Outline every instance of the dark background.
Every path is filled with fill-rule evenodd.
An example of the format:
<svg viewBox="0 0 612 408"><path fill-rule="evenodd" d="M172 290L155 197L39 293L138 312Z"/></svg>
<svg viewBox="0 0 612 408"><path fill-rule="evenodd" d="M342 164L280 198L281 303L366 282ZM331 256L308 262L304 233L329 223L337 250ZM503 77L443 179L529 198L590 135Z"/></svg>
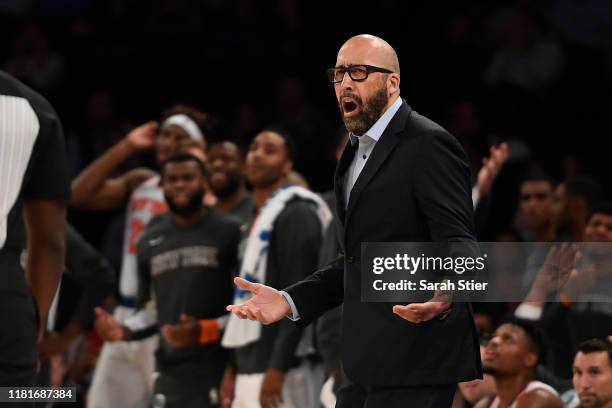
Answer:
<svg viewBox="0 0 612 408"><path fill-rule="evenodd" d="M334 164L333 150L341 123L331 85L326 80L325 69L334 65L337 50L344 41L354 34L369 33L385 38L398 51L402 72L402 96L419 112L439 122L457 136L468 153L475 173L490 144L511 141L511 159L495 185L493 214L498 222L480 238L492 240L509 225L516 206L518 181L527 171L543 168L559 180L575 174L589 174L605 185L609 198L612 185L609 175L612 60L612 6L609 0L494 1L490 0L459 1L455 0L344 2L221 0L1 0L0 5L0 66L45 95L59 112L67 137L71 169L73 176L139 123L160 117L162 111L180 101L215 114L219 123L212 138L229 135L246 144L265 125L281 125L291 132L298 145L297 169L305 175L316 192L331 189ZM89 239L99 246L117 212L99 214L71 211L70 218ZM150 156L127 162L125 168L152 163Z"/></svg>

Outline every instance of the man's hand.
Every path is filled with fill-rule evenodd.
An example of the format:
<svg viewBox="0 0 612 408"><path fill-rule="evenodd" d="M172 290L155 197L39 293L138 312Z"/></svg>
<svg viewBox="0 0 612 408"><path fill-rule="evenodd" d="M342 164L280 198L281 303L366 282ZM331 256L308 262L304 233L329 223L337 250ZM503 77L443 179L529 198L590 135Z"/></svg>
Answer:
<svg viewBox="0 0 612 408"><path fill-rule="evenodd" d="M270 324L278 321L287 316L291 313L291 307L280 291L268 286L262 284L250 282L240 277L236 277L233 282L239 287L252 293L253 296L246 302L240 305L229 305L226 309L242 319L256 320L264 324Z"/></svg>
<svg viewBox="0 0 612 408"><path fill-rule="evenodd" d="M414 303L403 306L401 305L397 305L393 306L393 312L404 319L414 323L420 323L428 321L434 318L449 309L451 302L431 301L421 303Z"/></svg>
<svg viewBox="0 0 612 408"><path fill-rule="evenodd" d="M543 264L540 268L532 286L525 300L531 302L544 302L550 294L559 291L566 284L575 265L576 260L580 258L581 255L576 246L564 243L559 246L553 246L548 252Z"/></svg>
<svg viewBox="0 0 612 408"><path fill-rule="evenodd" d="M155 144L156 139L158 130L158 124L154 121L150 121L135 128L131 130L128 134L125 139L126 141L133 150L137 152L141 151L145 151L153 148Z"/></svg>
<svg viewBox="0 0 612 408"><path fill-rule="evenodd" d="M283 402L282 391L284 379L284 373L280 370L268 368L265 373L260 394L260 403L263 408L275 408L280 406Z"/></svg>
<svg viewBox="0 0 612 408"><path fill-rule="evenodd" d="M54 332L50 332L45 334L42 340L39 344L38 348L39 358L40 361L44 361L51 357L51 356L61 354L67 350L71 343L71 339L68 338L60 333Z"/></svg>
<svg viewBox="0 0 612 408"><path fill-rule="evenodd" d="M221 408L231 408L234 397L235 384L236 378L236 374L234 368L228 367L225 371L222 379L220 388Z"/></svg>
<svg viewBox="0 0 612 408"><path fill-rule="evenodd" d="M509 155L507 143L503 143L498 147L492 146L490 149L490 156L483 158L483 165L478 173L476 186L481 197L489 196L496 177L506 161Z"/></svg>
<svg viewBox="0 0 612 408"><path fill-rule="evenodd" d="M96 319L94 326L99 336L105 341L113 342L118 341L124 341L129 340L131 333L129 329L120 323L111 315L103 309L99 307L95 308Z"/></svg>
<svg viewBox="0 0 612 408"><path fill-rule="evenodd" d="M165 341L170 347L177 348L183 348L198 344L201 332L199 320L191 316L185 314L181 314L179 324L172 325L168 324L162 326L160 332Z"/></svg>
<svg viewBox="0 0 612 408"><path fill-rule="evenodd" d="M578 302L586 290L596 284L598 280L598 269L594 264L590 263L583 265L579 269L573 268L566 283L560 291L560 296L562 301Z"/></svg>

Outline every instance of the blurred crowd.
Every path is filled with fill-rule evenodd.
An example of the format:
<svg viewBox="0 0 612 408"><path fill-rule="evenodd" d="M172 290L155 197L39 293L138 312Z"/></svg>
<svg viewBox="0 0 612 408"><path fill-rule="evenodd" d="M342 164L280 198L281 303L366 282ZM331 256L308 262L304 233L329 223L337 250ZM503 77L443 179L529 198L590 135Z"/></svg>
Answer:
<svg viewBox="0 0 612 408"><path fill-rule="evenodd" d="M151 374L163 366L161 378L189 376L200 371L174 372L169 368L182 361L171 349L218 344L225 322L198 324L174 310L168 316L143 294L151 290L140 278L126 283L126 259L137 254L137 241L151 219L169 210L166 160L173 157L179 164L196 156L202 163L205 188L198 202L239 219L242 252L249 246L249 232L255 213L271 195L270 186L297 185L320 194L332 213L335 205L329 193L335 162L347 139L323 72L332 65L339 42L355 30L382 34L402 55L402 95L412 107L444 125L462 143L472 167L475 220L478 240L508 242L612 242L612 209L606 135L612 92L612 4L606 0L589 0L417 2L379 1L373 10L317 5L295 0L268 1L120 0L19 0L0 3L0 61L1 67L47 97L57 110L65 129L73 184L67 269L40 353L44 363L40 384L77 385L82 405L88 397L91 406L133 406L156 399ZM498 406L518 383L540 388L568 407L612 407L612 298L583 303L559 297L549 302L527 299L521 303L475 303L475 319L481 338L485 380L460 384L455 407ZM260 346L239 346L235 357L216 354L223 361L218 401L233 397L240 374L264 373L262 393L251 393L256 402L262 397L272 401L288 381L302 383L309 406L318 407L321 392L328 402L343 379L338 359L340 311L335 311L304 333L287 328L261 334ZM305 273L332 259L336 248L332 225L300 214L301 224L278 217L274 228L287 234L277 252L292 253ZM86 397L106 358L112 343L124 344L111 358L137 361L146 380L130 384L135 405L105 403L116 384L97 385L102 392ZM273 275L278 289L301 277L295 267L288 277L280 266ZM306 235L312 232L308 254L285 244ZM273 366L279 373L299 373L310 381L270 374L265 370ZM167 381L165 391L179 387ZM580 269L577 279L587 279ZM237 263L231 273L241 272Z"/></svg>

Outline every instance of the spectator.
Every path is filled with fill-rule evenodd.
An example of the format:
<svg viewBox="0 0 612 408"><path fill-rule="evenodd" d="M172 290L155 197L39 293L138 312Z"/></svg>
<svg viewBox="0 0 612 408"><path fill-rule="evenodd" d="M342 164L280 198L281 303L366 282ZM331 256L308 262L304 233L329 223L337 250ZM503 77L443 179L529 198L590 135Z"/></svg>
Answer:
<svg viewBox="0 0 612 408"><path fill-rule="evenodd" d="M573 366L573 379L574 389L566 393L562 396L567 408L612 408L612 344L609 339L592 339L581 343L575 356Z"/></svg>
<svg viewBox="0 0 612 408"><path fill-rule="evenodd" d="M563 408L556 391L548 385L533 379L535 369L543 349L542 335L533 324L524 320L513 318L502 324L498 327L484 353L483 366L485 372L490 374L494 377L497 394L493 400L483 401L476 406L479 408L483 407L496 408L529 408L535 406L546 408Z"/></svg>

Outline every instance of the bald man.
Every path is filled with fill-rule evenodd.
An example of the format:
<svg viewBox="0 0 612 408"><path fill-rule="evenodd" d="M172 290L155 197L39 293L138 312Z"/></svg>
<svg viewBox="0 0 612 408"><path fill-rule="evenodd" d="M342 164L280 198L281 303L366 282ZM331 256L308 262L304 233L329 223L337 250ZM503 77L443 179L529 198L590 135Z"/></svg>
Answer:
<svg viewBox="0 0 612 408"><path fill-rule="evenodd" d="M470 172L465 153L456 139L435 123L415 112L400 96L400 68L396 53L386 41L370 35L359 35L348 40L339 50L335 67L328 70L329 79L335 91L341 115L350 136L335 173L335 187L342 253L338 259L309 277L281 291L237 278L236 284L254 295L245 304L227 306L237 316L268 324L289 317L304 327L330 309L343 304L342 362L351 384L339 390L337 408L450 407L457 383L482 377L478 340L469 304L454 302L430 302L402 305L361 301L361 242L475 242L471 196Z"/></svg>

